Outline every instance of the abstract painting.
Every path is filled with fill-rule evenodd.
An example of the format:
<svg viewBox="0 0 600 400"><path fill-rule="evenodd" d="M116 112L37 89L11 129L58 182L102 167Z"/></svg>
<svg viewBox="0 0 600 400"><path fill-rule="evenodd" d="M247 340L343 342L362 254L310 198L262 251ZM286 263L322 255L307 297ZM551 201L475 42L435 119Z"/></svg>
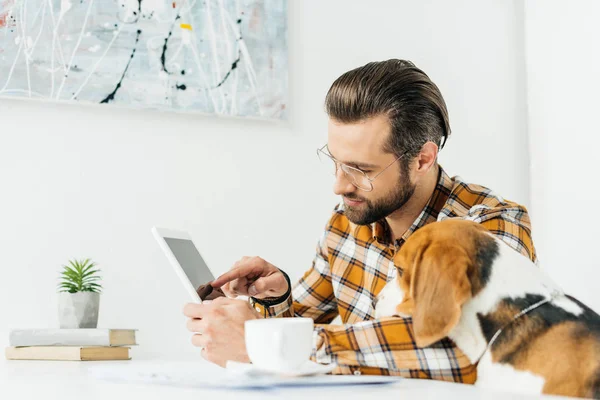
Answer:
<svg viewBox="0 0 600 400"><path fill-rule="evenodd" d="M0 0L0 96L115 105L137 108L147 108L256 118L285 119L288 87L287 24L287 0Z"/></svg>

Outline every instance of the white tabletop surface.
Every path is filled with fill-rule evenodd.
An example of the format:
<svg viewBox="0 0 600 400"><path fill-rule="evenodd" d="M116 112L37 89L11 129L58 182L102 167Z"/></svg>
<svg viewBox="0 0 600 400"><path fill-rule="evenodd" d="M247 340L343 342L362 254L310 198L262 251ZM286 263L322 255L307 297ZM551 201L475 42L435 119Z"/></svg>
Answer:
<svg viewBox="0 0 600 400"><path fill-rule="evenodd" d="M344 386L312 388L279 388L267 391L261 390L221 390L138 383L116 383L96 378L89 372L100 365L104 368L113 366L130 368L134 370L149 363L168 365L170 361L150 360L136 360L113 362L14 361L2 359L0 363L0 399L59 399L64 400L75 399L79 400L133 398L142 398L146 400L161 399L205 399L212 395L222 398L261 399L270 398L303 399L310 398L345 399L374 398L379 399L458 399L462 400L475 399L516 399L529 397L483 390L467 385L422 380L404 379L395 384L379 386ZM227 372L198 359L193 365L209 374L224 374Z"/></svg>

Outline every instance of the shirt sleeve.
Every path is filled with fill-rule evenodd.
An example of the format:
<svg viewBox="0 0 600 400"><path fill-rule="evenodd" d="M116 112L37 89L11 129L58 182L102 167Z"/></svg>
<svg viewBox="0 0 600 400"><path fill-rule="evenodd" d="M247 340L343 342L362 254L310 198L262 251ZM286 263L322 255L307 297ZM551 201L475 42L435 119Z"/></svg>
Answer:
<svg viewBox="0 0 600 400"><path fill-rule="evenodd" d="M465 183L459 180L452 188L448 199L437 217L439 221L451 218L457 218L469 220L480 224L516 251L537 263L537 257L532 237L531 223L528 211L524 206L508 200L487 188L479 185Z"/></svg>
<svg viewBox="0 0 600 400"><path fill-rule="evenodd" d="M492 233L515 250L528 258L534 262L537 262L537 257L531 234L531 225L528 212L525 207L515 203L507 201L503 201L502 203L489 205L483 204L473 207L469 212L467 219L471 220L482 225Z"/></svg>
<svg viewBox="0 0 600 400"><path fill-rule="evenodd" d="M257 303L254 304L255 309L265 317L303 317L312 318L317 324L325 324L331 322L338 314L337 304L332 284L326 244L327 238L327 229L323 234L318 243L315 256L311 267L294 287L290 296L278 304L268 307L264 307Z"/></svg>
<svg viewBox="0 0 600 400"><path fill-rule="evenodd" d="M320 363L336 363L337 367L332 373L339 374L356 374L397 375L411 378L432 379L465 383L474 383L476 379L476 367L472 365L469 360L449 339L445 339L426 348L419 348L415 343L411 318L387 317L379 319L341 326L325 325L317 326L314 333L314 347L312 359Z"/></svg>

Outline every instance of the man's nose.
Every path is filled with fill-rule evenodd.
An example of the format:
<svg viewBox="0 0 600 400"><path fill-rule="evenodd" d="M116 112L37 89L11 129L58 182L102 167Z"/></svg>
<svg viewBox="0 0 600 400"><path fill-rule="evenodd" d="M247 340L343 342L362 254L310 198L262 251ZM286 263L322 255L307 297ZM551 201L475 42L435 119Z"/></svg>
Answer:
<svg viewBox="0 0 600 400"><path fill-rule="evenodd" d="M333 188L334 193L337 195L344 195L352 193L356 191L356 188L351 181L351 179L345 174L341 168L338 168L336 172L336 176Z"/></svg>

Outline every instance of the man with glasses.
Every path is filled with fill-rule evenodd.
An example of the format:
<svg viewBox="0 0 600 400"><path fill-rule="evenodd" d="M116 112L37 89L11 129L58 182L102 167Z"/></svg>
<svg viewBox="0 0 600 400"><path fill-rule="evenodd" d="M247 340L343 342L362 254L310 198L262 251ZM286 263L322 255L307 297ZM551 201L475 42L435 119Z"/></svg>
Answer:
<svg viewBox="0 0 600 400"><path fill-rule="evenodd" d="M311 317L316 321L312 359L322 363L337 363L336 374L379 374L474 383L477 371L464 354L447 338L427 348L418 348L413 339L411 319L397 317L375 318L374 309L378 293L397 273L394 256L410 236L424 225L448 218L464 218L480 223L517 251L535 261L536 257L527 210L522 206L504 199L485 187L466 183L457 177L450 178L437 162L438 151L443 147L450 133L447 109L440 91L425 73L407 61L394 59L381 62L373 62L344 74L333 83L326 97L326 110L329 116L328 143L316 152L335 177L334 192L342 197L343 202L334 210L319 241L312 266L294 287L284 272L260 258L243 258L227 273L217 279L212 286L221 287L228 297L250 296L250 302L223 298L209 304L187 305L183 312L189 317L188 329L204 334L194 335L193 344L202 348L203 357L222 366L227 360L248 361L243 338L244 321L255 318L283 316ZM342 325L329 324L336 316L341 316Z"/></svg>

